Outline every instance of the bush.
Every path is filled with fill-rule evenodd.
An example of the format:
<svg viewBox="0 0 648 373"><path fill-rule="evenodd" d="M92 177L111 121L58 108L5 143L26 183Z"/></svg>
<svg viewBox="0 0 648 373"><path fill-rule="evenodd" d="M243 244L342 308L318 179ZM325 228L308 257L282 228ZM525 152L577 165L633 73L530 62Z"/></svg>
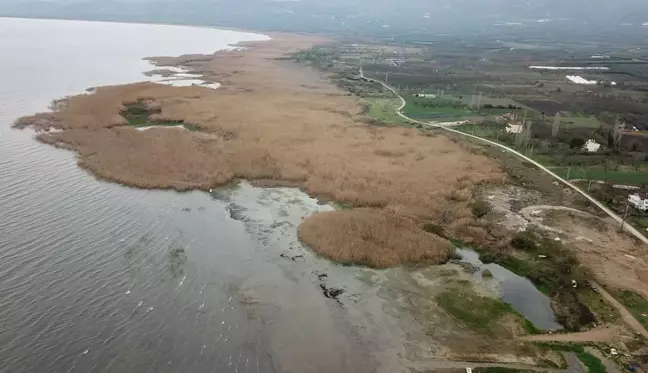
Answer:
<svg viewBox="0 0 648 373"><path fill-rule="evenodd" d="M491 208L490 204L482 200L475 200L471 205L471 209L474 216L478 218L481 218L487 215L487 214L491 212Z"/></svg>
<svg viewBox="0 0 648 373"><path fill-rule="evenodd" d="M515 235L511 241L511 246L516 249L524 251L535 251L538 249L538 245L532 233L525 231L524 232L520 232Z"/></svg>
<svg viewBox="0 0 648 373"><path fill-rule="evenodd" d="M431 223L426 223L423 227L423 228L426 232L431 233L437 235L441 237L445 237L445 232L443 227L439 225Z"/></svg>
<svg viewBox="0 0 648 373"><path fill-rule="evenodd" d="M575 137L570 140L570 146L572 149L576 148L580 149L581 148L585 145L586 142L585 139L577 137Z"/></svg>
<svg viewBox="0 0 648 373"><path fill-rule="evenodd" d="M593 355L587 352L581 352L576 354L581 361L587 368L589 373L606 373L606 369L600 359Z"/></svg>

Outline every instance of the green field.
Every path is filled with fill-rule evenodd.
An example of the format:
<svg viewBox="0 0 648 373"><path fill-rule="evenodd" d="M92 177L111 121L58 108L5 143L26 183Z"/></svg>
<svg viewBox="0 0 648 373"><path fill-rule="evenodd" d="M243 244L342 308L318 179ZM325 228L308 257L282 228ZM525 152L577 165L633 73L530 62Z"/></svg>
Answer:
<svg viewBox="0 0 648 373"><path fill-rule="evenodd" d="M600 121L596 117L580 116L566 116L561 118L561 125L564 128L587 128L598 129L601 125Z"/></svg>
<svg viewBox="0 0 648 373"><path fill-rule="evenodd" d="M396 111L401 104L400 100L393 98L366 98L362 100L363 104L367 105L367 115L385 124L392 125L409 124L410 122L396 114Z"/></svg>
<svg viewBox="0 0 648 373"><path fill-rule="evenodd" d="M435 120L457 120L467 116L473 116L476 114L463 105L460 101L437 98L418 98L411 96L406 98L406 106L402 109L403 113L413 118L417 118Z"/></svg>
<svg viewBox="0 0 648 373"><path fill-rule="evenodd" d="M644 171L637 172L628 170L624 171L620 170L621 171L606 170L598 168L570 167L556 167L550 169L555 173L561 177L571 179L594 180L606 181L631 185L641 185L648 184L648 172Z"/></svg>

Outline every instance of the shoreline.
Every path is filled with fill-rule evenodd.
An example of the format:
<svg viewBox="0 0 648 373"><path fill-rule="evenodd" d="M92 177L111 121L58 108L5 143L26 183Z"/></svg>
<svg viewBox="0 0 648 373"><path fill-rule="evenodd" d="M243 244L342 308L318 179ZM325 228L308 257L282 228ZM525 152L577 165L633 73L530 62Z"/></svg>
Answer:
<svg viewBox="0 0 648 373"><path fill-rule="evenodd" d="M297 185L311 195L380 212L384 216L400 216L408 220L412 228L424 222L447 225L453 236L474 242L474 223L469 206L473 186L484 183L501 183L506 179L496 164L485 157L445 137L421 133L414 129L376 127L368 125L359 100L334 85L321 72L285 59L297 51L331 42L328 38L282 33L269 33L270 40L237 43L241 49L219 51L213 54L193 54L176 57L148 57L153 69L169 66L184 67L202 76L203 80L219 82L222 86L214 90L194 86L172 87L151 83L137 83L96 88L93 94L73 96L56 112L43 113L19 119L14 126L60 130L56 132L41 132L37 137L41 142L77 152L78 165L101 179L143 189L208 190L240 179L272 181ZM136 131L123 117L127 104L143 104L155 120L194 124L198 131L169 131L165 128L152 128L146 131ZM420 229L420 238L435 236ZM353 231L348 229L342 236L354 237Z"/></svg>
<svg viewBox="0 0 648 373"><path fill-rule="evenodd" d="M181 66L189 65L212 77L221 76L226 84L216 91L195 87L163 87L148 82L99 87L94 95L76 96L57 112L31 117L36 121L31 127L49 128L47 124L55 124L55 132L39 132L40 141L75 151L80 166L94 176L122 185L145 189L204 190L248 180L250 184L268 187L293 186L312 196L339 202L340 211L295 221L295 227L322 229L295 241L299 249L336 270L347 268L351 279L369 275L367 292L381 290L380 296L362 296L347 287L348 279L332 274L330 283L321 281L329 275L310 271L302 273L308 286L312 282L341 304L328 290L338 286L346 291L348 314L339 320L364 329L359 338L371 342L367 347L371 353L385 347L400 368L403 362L422 364L425 356L454 359L506 359L502 354L491 357L471 355L487 346L441 309L437 297L447 298L452 289L471 292L461 287L472 278L455 264L411 268L409 261L436 265L448 243L424 228L428 223L454 230L448 236L479 237L481 228L469 209L475 185L498 182L492 174L473 179L471 175L494 170L481 152L432 133L420 133L412 129L374 127L366 123L357 98L337 89L321 73L282 58L294 48L294 39L287 38L271 48L257 40L244 50L223 51L210 55L150 58ZM380 256L376 258L334 258L326 253L326 246L367 252L377 245L394 253L404 246L428 247L419 258ZM127 115L131 104L143 105L147 121L161 121L160 127L140 132ZM397 268L381 271L340 266L339 262ZM281 258L291 267L301 257L290 246ZM199 127L197 131L170 131L178 121ZM505 346L514 352L515 339L510 337ZM534 357L525 355L518 357L534 363Z"/></svg>

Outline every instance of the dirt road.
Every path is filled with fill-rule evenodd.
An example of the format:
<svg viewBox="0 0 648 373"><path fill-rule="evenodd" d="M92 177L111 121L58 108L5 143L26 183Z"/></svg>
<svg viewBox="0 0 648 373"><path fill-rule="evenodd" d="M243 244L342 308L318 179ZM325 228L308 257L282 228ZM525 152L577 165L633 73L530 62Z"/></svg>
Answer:
<svg viewBox="0 0 648 373"><path fill-rule="evenodd" d="M593 329L585 332L571 333L566 333L564 334L560 333L537 335L532 335L520 337L519 339L525 341L552 342L550 341L561 342L611 342L619 333L619 329L612 327L605 327L607 328Z"/></svg>
<svg viewBox="0 0 648 373"><path fill-rule="evenodd" d="M640 322L619 302L615 298L599 285L596 283L592 282L592 286L595 290L599 292L604 299L618 310L624 322L629 326L636 332L641 334L644 338L648 338L648 332Z"/></svg>

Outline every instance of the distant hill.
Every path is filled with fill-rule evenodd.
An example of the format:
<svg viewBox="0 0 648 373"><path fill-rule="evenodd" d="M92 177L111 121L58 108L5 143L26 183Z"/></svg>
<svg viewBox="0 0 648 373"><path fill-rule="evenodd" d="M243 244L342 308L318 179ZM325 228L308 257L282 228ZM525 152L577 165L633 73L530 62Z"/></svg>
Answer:
<svg viewBox="0 0 648 373"><path fill-rule="evenodd" d="M435 32L465 30L498 24L511 25L530 25L548 23L559 24L558 28L587 28L594 32L628 23L638 27L648 20L648 0L622 0L608 1L574 0L80 0L2 0L0 4L0 16L9 16L172 23L228 26L291 31L311 31L365 33L412 30Z"/></svg>

